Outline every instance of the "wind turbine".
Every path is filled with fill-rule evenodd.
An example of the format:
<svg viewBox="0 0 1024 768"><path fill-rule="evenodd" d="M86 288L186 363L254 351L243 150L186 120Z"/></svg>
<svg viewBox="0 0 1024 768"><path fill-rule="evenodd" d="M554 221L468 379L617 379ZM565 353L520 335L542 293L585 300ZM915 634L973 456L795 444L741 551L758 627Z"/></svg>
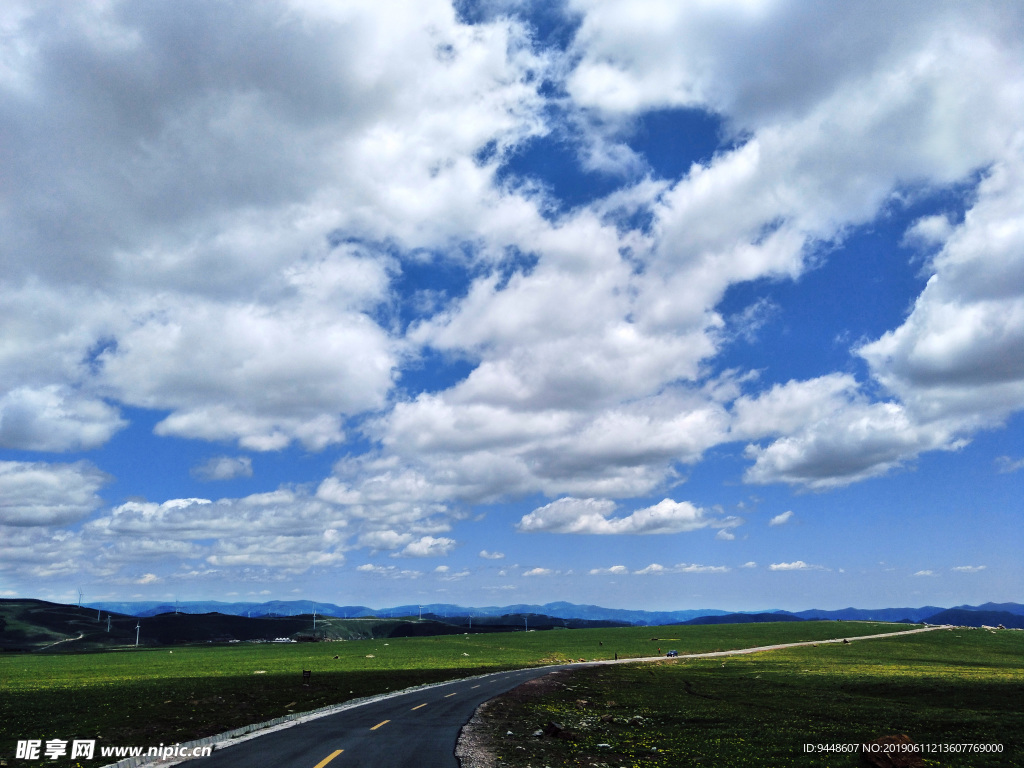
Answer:
<svg viewBox="0 0 1024 768"><path fill-rule="evenodd" d="M137 634L135 643L135 647L138 647L139 641L140 622L137 622Z"/></svg>
<svg viewBox="0 0 1024 768"><path fill-rule="evenodd" d="M79 599L78 603L78 607L82 608L83 596L83 592L80 586L78 589Z"/></svg>

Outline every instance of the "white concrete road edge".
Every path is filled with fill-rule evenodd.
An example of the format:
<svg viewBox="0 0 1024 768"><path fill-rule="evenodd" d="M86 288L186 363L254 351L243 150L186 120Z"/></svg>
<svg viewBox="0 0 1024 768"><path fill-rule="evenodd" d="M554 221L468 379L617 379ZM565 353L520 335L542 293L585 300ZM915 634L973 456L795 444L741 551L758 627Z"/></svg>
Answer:
<svg viewBox="0 0 1024 768"><path fill-rule="evenodd" d="M455 681L451 680L353 700L307 712L293 714L271 720L245 726L212 736L180 744L183 750L210 745L215 749L236 744L306 722L367 704L419 690L423 690L448 684ZM704 653L682 654L670 660L734 656L795 647L885 638L951 628L948 624L888 633L782 644ZM106 768L136 768L145 765L155 768L168 768L186 761L178 759L160 759L156 757L139 756L129 758L101 767ZM670 661L664 655L659 656L585 662L575 664L582 666L635 663L663 662ZM464 679L479 679L507 672L504 670Z"/></svg>

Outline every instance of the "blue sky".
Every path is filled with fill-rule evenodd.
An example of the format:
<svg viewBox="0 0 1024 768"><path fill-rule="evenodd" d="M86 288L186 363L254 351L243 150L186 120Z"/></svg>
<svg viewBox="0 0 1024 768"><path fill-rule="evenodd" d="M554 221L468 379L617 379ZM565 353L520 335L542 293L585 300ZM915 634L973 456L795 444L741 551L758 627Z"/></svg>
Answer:
<svg viewBox="0 0 1024 768"><path fill-rule="evenodd" d="M422 602L492 605L559 600L638 608L790 609L1021 601L1024 455L1024 61L1021 9L1005 4L723 2L714 5L602 0L379 3L271 2L6 3L0 14L0 142L0 595L68 600L203 599L306 599L377 607Z"/></svg>

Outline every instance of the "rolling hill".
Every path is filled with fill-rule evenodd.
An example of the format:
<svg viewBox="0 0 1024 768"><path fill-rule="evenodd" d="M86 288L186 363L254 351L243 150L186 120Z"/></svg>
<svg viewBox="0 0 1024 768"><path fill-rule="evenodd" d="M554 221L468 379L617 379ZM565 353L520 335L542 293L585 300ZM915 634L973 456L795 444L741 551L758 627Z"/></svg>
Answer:
<svg viewBox="0 0 1024 768"><path fill-rule="evenodd" d="M96 608L65 605L36 600L0 600L0 651L78 651L130 647L138 643L143 646L203 643L346 640L520 631L593 627L626 626L623 622L576 619L569 620L536 614L511 614L499 617L462 618L449 620L426 613L422 620L407 618L341 618L311 614L288 616L263 615L258 617L241 616L217 612L195 613L167 612L137 616L102 611Z"/></svg>

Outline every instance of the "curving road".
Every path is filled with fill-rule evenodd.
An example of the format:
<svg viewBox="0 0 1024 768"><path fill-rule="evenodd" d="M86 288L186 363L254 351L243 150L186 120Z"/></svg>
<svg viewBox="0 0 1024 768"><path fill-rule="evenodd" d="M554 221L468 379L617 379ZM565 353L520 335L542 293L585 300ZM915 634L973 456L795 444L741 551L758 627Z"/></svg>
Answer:
<svg viewBox="0 0 1024 768"><path fill-rule="evenodd" d="M571 665L562 665L495 673L397 694L226 746L222 744L210 757L191 760L184 763L192 768L411 768L460 768L454 752L459 731L482 703L521 684ZM845 642L840 638L704 653L680 654L679 659L732 656L793 647ZM887 638L947 628L935 626L873 635L847 637L847 641ZM663 656L649 658L596 661L587 665L665 661Z"/></svg>
<svg viewBox="0 0 1024 768"><path fill-rule="evenodd" d="M459 731L482 703L523 683L561 668L556 666L499 673L443 684L435 687L404 693L310 721L226 747L222 745L210 757L191 760L182 764L194 768L434 768L459 768L454 750Z"/></svg>

